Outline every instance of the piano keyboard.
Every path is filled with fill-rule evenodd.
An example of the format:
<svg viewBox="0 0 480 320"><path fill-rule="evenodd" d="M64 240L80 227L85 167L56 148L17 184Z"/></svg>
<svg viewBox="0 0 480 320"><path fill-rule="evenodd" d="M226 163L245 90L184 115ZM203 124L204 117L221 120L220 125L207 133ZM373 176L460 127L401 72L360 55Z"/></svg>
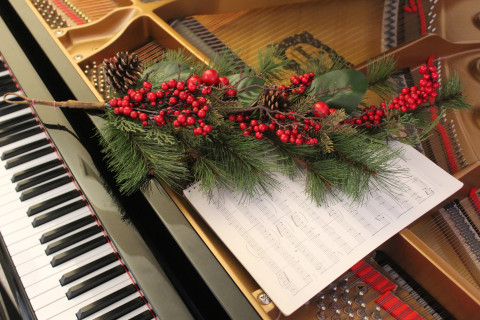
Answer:
<svg viewBox="0 0 480 320"><path fill-rule="evenodd" d="M37 319L149 319L156 318L109 238L83 196L30 107L25 105L4 103L3 97L0 101L0 151L2 164L0 168L0 228L1 240L7 248L11 260L21 281ZM0 94L18 89L8 70L3 65L0 74Z"/></svg>

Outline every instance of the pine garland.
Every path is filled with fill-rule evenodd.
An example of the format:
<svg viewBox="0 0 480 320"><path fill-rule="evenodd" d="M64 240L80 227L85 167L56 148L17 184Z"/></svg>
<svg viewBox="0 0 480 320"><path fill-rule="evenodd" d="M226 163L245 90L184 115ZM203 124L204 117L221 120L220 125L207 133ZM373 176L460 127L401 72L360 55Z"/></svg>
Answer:
<svg viewBox="0 0 480 320"><path fill-rule="evenodd" d="M156 109L141 101L135 118L143 114L144 121L118 115L120 98L112 102L105 115L106 123L99 136L110 168L114 171L122 192L130 193L140 188L152 177L164 182L175 190L180 191L192 182L200 182L201 188L207 196L221 189L238 192L244 202L260 194L269 194L277 184L275 177L279 172L293 178L302 171L306 179L306 195L318 205L341 192L356 202L362 202L373 189L392 190L398 188L396 176L403 173L394 165L399 151L389 148L388 139L402 139L409 143L417 143L435 124L425 116L432 101L424 98L418 109L407 112L391 107L396 104L390 101L378 107L360 108L366 90L373 90L383 96L390 96L393 88L388 78L397 65L392 57L382 57L370 64L366 76L349 68L341 59L330 64L314 58L299 72L305 74L290 78L291 86L281 85L288 62L275 47L270 47L260 53L256 68L237 71L232 56L218 56L211 65L199 64L183 51L167 51L162 60L146 69L136 89L126 94L130 96L130 105L137 106L136 94L144 100L146 93L139 93L142 82L149 80L142 90L154 93L161 88L163 98L152 97L156 103L164 103ZM195 83L194 91L197 97L205 97L204 114L200 118L200 111L188 111L183 118L191 116L196 126L193 131L179 122L179 115L186 111L185 106L178 107L170 101L174 88L165 84L171 81L188 83L193 75L209 71L213 66L219 74L228 78L228 82L209 85ZM458 77L454 77L441 87L435 103L451 108L465 108ZM295 143L284 143L283 131L298 131ZM371 114L380 115L377 122L364 117ZM164 110L162 117L150 122L160 114L156 110ZM226 95L227 90L234 90L232 95ZM275 130L265 130L271 124ZM417 134L408 133L412 127ZM264 131L256 131L262 125Z"/></svg>

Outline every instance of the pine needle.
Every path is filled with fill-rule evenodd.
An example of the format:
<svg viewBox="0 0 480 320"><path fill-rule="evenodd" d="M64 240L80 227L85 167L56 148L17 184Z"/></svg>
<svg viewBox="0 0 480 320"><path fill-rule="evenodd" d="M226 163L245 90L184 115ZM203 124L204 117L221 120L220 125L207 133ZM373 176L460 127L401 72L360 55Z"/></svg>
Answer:
<svg viewBox="0 0 480 320"><path fill-rule="evenodd" d="M385 55L370 62L367 67L366 75L369 82L369 89L377 93L380 97L385 97L396 93L398 89L394 82L390 81L390 77L393 71L397 68L397 64L396 60L392 55L388 56Z"/></svg>

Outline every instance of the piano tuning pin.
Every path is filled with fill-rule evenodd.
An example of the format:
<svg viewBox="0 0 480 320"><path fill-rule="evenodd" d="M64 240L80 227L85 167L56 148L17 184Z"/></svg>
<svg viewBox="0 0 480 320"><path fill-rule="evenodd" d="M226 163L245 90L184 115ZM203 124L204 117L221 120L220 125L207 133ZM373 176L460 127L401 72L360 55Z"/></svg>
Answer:
<svg viewBox="0 0 480 320"><path fill-rule="evenodd" d="M345 301L351 300L349 295L350 291L349 289L345 289L343 293L341 294L341 298L344 302Z"/></svg>
<svg viewBox="0 0 480 320"><path fill-rule="evenodd" d="M381 313L380 315L381 308L377 306L375 309L376 310L372 313L371 318L374 320L381 320L382 318Z"/></svg>
<svg viewBox="0 0 480 320"><path fill-rule="evenodd" d="M317 307L321 308L326 306L325 297L324 295L321 295L317 301L316 303Z"/></svg>
<svg viewBox="0 0 480 320"><path fill-rule="evenodd" d="M348 313L347 317L345 319L347 320L356 318L355 317L353 313Z"/></svg>
<svg viewBox="0 0 480 320"><path fill-rule="evenodd" d="M365 303L364 297L364 293L362 291L358 292L358 293L354 299L354 301L358 303L358 304L362 304Z"/></svg>
<svg viewBox="0 0 480 320"><path fill-rule="evenodd" d="M337 298L333 298L331 303L330 303L329 307L331 310L335 310L335 311L339 309L338 302L337 304L338 300Z"/></svg>
<svg viewBox="0 0 480 320"><path fill-rule="evenodd" d="M348 280L349 278L347 277L345 278L341 281L340 286L343 290L344 289L348 288Z"/></svg>
<svg viewBox="0 0 480 320"><path fill-rule="evenodd" d="M351 301L348 301L346 306L343 309L345 313L350 314L353 312L352 303Z"/></svg>
<svg viewBox="0 0 480 320"><path fill-rule="evenodd" d="M340 313L341 315L341 311L340 310L336 310L335 314L333 316L332 314L331 320L341 320Z"/></svg>
<svg viewBox="0 0 480 320"><path fill-rule="evenodd" d="M326 319L327 315L327 313L325 307L324 307L319 311L318 311L316 315L317 317L317 319L322 320Z"/></svg>

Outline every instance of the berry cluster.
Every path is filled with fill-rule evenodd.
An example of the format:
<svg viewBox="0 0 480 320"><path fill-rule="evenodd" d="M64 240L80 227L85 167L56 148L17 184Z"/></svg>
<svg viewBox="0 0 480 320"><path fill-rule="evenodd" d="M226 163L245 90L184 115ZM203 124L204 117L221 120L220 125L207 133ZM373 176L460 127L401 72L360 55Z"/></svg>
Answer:
<svg viewBox="0 0 480 320"><path fill-rule="evenodd" d="M137 90L129 89L124 97L113 98L108 102L113 108L114 114L121 115L140 120L145 127L153 122L160 126L170 123L176 127L185 127L192 126L194 135L205 135L212 131L212 127L203 121L206 116L209 109L206 97L210 95L216 86L220 86L224 91L225 96L230 97L236 96L236 90L230 86L226 77L219 77L218 72L212 69L208 69L201 76L193 75L185 82L179 81L172 79L161 84L160 89L156 91L152 91L152 85L148 82L143 82L143 87Z"/></svg>
<svg viewBox="0 0 480 320"><path fill-rule="evenodd" d="M439 76L436 68L430 61L428 65L421 65L418 71L422 76L418 86L412 86L408 88L403 88L400 94L392 100L389 104L382 102L379 107L373 106L364 109L359 117L354 116L344 121L346 123L363 126L367 128L379 125L388 112L397 110L403 113L415 110L423 104L428 102L433 103L437 95L436 89L439 88L439 84L437 80Z"/></svg>
<svg viewBox="0 0 480 320"><path fill-rule="evenodd" d="M318 143L318 139L311 136L315 133L320 131L322 127L320 120L325 117L336 112L334 108L329 108L327 104L323 102L317 102L312 109L311 116L297 114L292 111L288 112L272 111L268 110L266 120L251 119L250 116L243 113L234 115L233 114L228 117L230 121L238 123L239 130L242 130L244 135L249 136L253 134L258 139L262 139L265 132L272 131L284 143L294 143L298 145L307 144L313 145Z"/></svg>
<svg viewBox="0 0 480 320"><path fill-rule="evenodd" d="M308 87L312 82L314 77L314 73L313 72L295 76L290 77L290 85L280 85L278 88L278 93L283 95L284 98L287 98L291 93L292 95L299 94L304 94Z"/></svg>

